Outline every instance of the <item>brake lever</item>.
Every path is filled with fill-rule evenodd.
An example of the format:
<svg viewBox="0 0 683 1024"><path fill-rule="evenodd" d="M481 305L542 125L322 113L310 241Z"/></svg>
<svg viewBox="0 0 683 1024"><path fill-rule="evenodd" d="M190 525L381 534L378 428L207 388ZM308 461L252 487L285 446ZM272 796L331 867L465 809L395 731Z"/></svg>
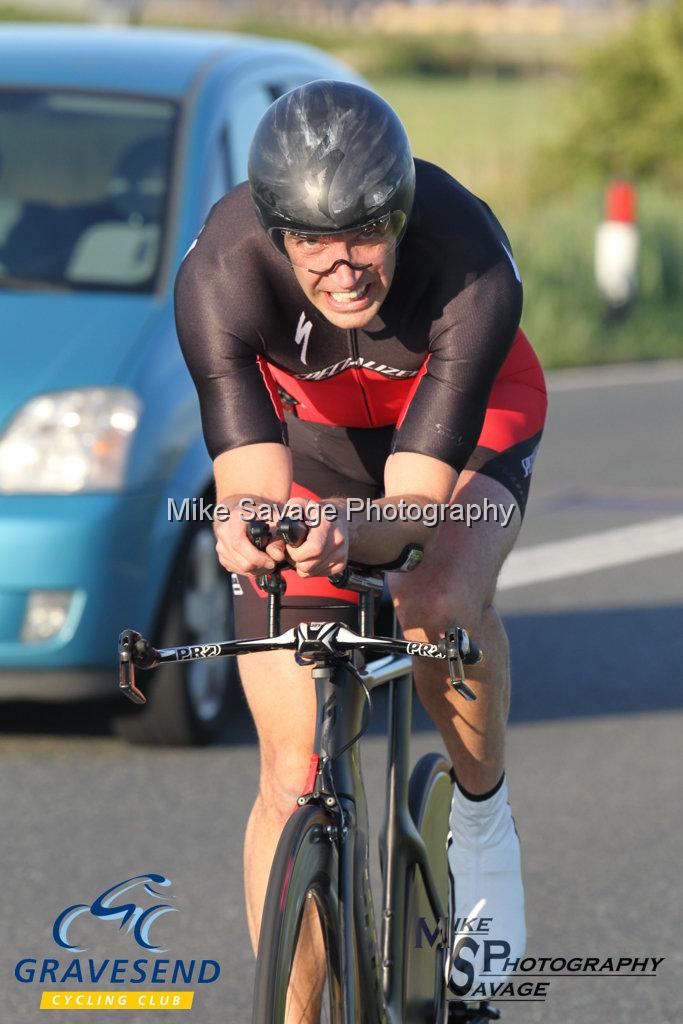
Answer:
<svg viewBox="0 0 683 1024"><path fill-rule="evenodd" d="M470 645L468 634L464 629L458 627L447 632L442 642L448 663L450 680L453 687L466 701L473 701L477 699L476 695L466 682L462 658L469 653Z"/></svg>
<svg viewBox="0 0 683 1024"><path fill-rule="evenodd" d="M305 540L308 534L308 529L302 522L283 516L272 532L268 523L256 520L249 523L248 528L248 534L251 541L259 550L264 551L270 542L281 539L288 545L292 547L299 547ZM256 579L257 586L267 593L283 596L286 591L286 585L281 575L282 570L294 568L292 561L286 559L276 565L274 570L259 575Z"/></svg>
<svg viewBox="0 0 683 1024"><path fill-rule="evenodd" d="M267 522L255 520L248 523L247 532L251 542L259 551L264 551L270 542L275 539ZM256 577L256 583L259 588L267 593L283 595L286 588L280 574L282 565L276 565L275 569Z"/></svg>
<svg viewBox="0 0 683 1024"><path fill-rule="evenodd" d="M119 687L128 698L136 704L146 704L146 697L136 684L135 669L136 665L144 669L155 667L159 662L158 651L137 631L130 629L124 631L119 635L118 652L118 671Z"/></svg>
<svg viewBox="0 0 683 1024"><path fill-rule="evenodd" d="M251 543L261 551L265 551L268 544L274 539L268 523L260 520L252 520L247 527L247 532Z"/></svg>

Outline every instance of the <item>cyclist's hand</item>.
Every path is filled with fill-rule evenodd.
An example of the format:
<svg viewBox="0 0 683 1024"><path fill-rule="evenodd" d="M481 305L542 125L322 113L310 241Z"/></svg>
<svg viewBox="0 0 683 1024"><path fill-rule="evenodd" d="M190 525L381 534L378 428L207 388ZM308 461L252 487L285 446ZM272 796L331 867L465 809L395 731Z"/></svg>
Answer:
<svg viewBox="0 0 683 1024"><path fill-rule="evenodd" d="M320 525L310 527L307 539L298 547L287 547L287 557L294 565L299 576L303 577L331 575L343 571L348 558L348 524L341 508L336 519L329 521L318 514L319 503L311 501L306 505L306 520L312 523L320 520Z"/></svg>
<svg viewBox="0 0 683 1024"><path fill-rule="evenodd" d="M274 569L276 564L283 561L286 556L284 543L281 539L272 542L261 552L250 540L247 530L249 524L240 514L239 500L229 502L230 518L224 521L214 521L214 529L216 540L216 550L220 563L226 570L240 574L256 576Z"/></svg>

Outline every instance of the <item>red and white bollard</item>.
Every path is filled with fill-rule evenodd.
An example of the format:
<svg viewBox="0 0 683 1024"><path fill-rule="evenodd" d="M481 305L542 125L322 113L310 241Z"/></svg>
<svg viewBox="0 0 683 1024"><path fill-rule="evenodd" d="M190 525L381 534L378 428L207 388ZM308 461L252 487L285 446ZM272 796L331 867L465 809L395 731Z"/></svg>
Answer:
<svg viewBox="0 0 683 1024"><path fill-rule="evenodd" d="M595 279L601 295L610 308L620 309L628 305L636 294L639 251L639 233L636 221L636 197L634 185L626 181L612 181L606 190L605 219L597 228L595 244Z"/></svg>

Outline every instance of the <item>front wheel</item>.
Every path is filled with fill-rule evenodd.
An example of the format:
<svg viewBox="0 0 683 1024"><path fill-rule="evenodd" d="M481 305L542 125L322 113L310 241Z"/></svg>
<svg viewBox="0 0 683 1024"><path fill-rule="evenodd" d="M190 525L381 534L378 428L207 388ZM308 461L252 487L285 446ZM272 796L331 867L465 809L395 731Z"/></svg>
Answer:
<svg viewBox="0 0 683 1024"><path fill-rule="evenodd" d="M277 848L269 879L261 924L254 997L253 1024L339 1024L345 1024L342 995L339 911L337 896L338 853L326 830L331 820L320 807L308 805L294 812L287 822Z"/></svg>
<svg viewBox="0 0 683 1024"><path fill-rule="evenodd" d="M442 936L448 925L446 920L438 921L433 913L418 867L412 865L408 873L404 947L405 965L405 1024L444 1024L447 1018L445 966L446 950ZM423 756L416 765L410 777L408 802L410 813L426 847L437 890L443 901L443 913L447 915L448 871L446 839L448 831L453 784L448 763L442 755L432 753Z"/></svg>

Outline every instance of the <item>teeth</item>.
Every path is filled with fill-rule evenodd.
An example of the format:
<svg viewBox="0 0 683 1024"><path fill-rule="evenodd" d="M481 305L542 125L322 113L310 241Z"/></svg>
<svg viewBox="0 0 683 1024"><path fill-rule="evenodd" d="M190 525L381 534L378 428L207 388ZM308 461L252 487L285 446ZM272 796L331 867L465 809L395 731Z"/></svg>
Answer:
<svg viewBox="0 0 683 1024"><path fill-rule="evenodd" d="M330 292L334 300L340 302L348 302L359 298L365 295L369 286L367 284L361 288L351 290L347 290L339 292Z"/></svg>

